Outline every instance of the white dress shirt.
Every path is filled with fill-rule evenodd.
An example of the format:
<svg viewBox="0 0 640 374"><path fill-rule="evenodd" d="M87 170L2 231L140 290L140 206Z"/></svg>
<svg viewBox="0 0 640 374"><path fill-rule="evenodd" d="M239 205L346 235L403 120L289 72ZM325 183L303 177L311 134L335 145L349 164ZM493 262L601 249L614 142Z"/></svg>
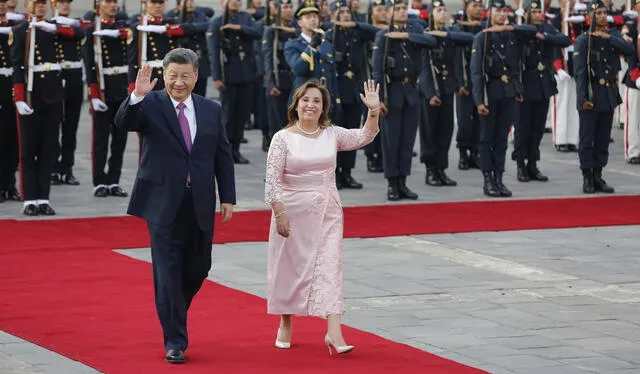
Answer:
<svg viewBox="0 0 640 374"><path fill-rule="evenodd" d="M184 101L185 106L184 113L189 125L190 132L191 136L191 141L193 145L195 138L197 129L197 125L195 115L195 111L193 101L191 95ZM142 101L145 97L138 97L132 92L129 104L134 105ZM179 102L175 100L169 96L175 111L177 117L179 113L179 109L177 107Z"/></svg>

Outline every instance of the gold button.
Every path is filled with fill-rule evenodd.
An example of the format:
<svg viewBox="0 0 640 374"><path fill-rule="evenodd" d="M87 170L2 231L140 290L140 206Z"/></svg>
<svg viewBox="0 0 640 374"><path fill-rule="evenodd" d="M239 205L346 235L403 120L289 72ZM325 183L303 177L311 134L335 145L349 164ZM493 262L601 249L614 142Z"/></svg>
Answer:
<svg viewBox="0 0 640 374"><path fill-rule="evenodd" d="M45 76L46 75L42 74L41 73L40 78L45 78Z"/></svg>
<svg viewBox="0 0 640 374"><path fill-rule="evenodd" d="M406 72L409 70L405 67L404 69L403 67L403 71Z"/></svg>

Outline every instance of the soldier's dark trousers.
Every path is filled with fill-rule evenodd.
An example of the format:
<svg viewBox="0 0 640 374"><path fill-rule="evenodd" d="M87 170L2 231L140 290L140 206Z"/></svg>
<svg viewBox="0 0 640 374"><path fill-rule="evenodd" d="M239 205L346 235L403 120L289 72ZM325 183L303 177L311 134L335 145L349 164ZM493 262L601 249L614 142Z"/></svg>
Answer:
<svg viewBox="0 0 640 374"><path fill-rule="evenodd" d="M107 111L102 112L92 111L92 129L93 133L92 156L92 177L94 187L100 185L111 186L109 185L119 184L123 160L123 156L126 145L128 132L114 125L114 117L120 104L119 102L109 102ZM108 161L108 171L105 173L105 167Z"/></svg>
<svg viewBox="0 0 640 374"><path fill-rule="evenodd" d="M518 105L519 118L515 127L514 149L512 155L512 160L521 160L536 161L540 160L540 144L544 133L546 121L546 112L549 106L549 99L540 101L524 101Z"/></svg>
<svg viewBox="0 0 640 374"><path fill-rule="evenodd" d="M609 111L603 112L579 110L579 143L578 150L580 165L580 169L601 168L606 166L608 162L610 138L614 111Z"/></svg>
<svg viewBox="0 0 640 374"><path fill-rule="evenodd" d="M207 87L207 83L208 79L206 78L201 78L196 81L196 83L194 88L192 92L201 96L206 97Z"/></svg>
<svg viewBox="0 0 640 374"><path fill-rule="evenodd" d="M16 113L14 104L11 100L0 104L0 191L5 190L9 188L16 187L16 174L18 163L18 132L16 120Z"/></svg>
<svg viewBox="0 0 640 374"><path fill-rule="evenodd" d="M254 97L253 92L254 81L240 84L228 84L225 89L221 94L222 118L223 123L227 132L227 136L232 146L239 146L240 142L244 135L244 127L250 117Z"/></svg>
<svg viewBox="0 0 640 374"><path fill-rule="evenodd" d="M289 92L281 92L280 96L272 96L267 94L267 110L269 117L269 138L273 137L274 134L281 129L287 124L287 105L289 94Z"/></svg>
<svg viewBox="0 0 640 374"><path fill-rule="evenodd" d="M265 89L261 78L254 85L255 94L254 92L254 112L253 110L255 128L260 129L264 137L269 135L269 128L267 112L266 103L266 98Z"/></svg>
<svg viewBox="0 0 640 374"><path fill-rule="evenodd" d="M20 147L21 153L20 157L22 194L25 201L48 200L50 191L50 175L54 168L57 152L60 123L62 112L62 102L47 104L35 102L32 108L34 112L27 116L20 116Z"/></svg>
<svg viewBox="0 0 640 374"><path fill-rule="evenodd" d="M56 166L55 171L61 174L67 174L71 172L75 161L75 152L77 144L77 133L83 99L83 92L82 69L63 70L65 99L63 103L63 108L61 126L61 141L59 145L59 158Z"/></svg>
<svg viewBox="0 0 640 374"><path fill-rule="evenodd" d="M411 168L412 156L420 114L419 104L410 105L405 101L402 107L389 107L387 117L384 119L381 131L383 163L385 178L392 178L411 175Z"/></svg>
<svg viewBox="0 0 640 374"><path fill-rule="evenodd" d="M426 99L422 101L422 106L420 124L420 143L421 153L420 160L428 167L432 167L438 169L448 169L448 155L453 133L454 121L454 108L453 95L441 95L441 106L431 106Z"/></svg>
<svg viewBox="0 0 640 374"><path fill-rule="evenodd" d="M370 143L364 147L364 151L366 156L369 157L374 157L376 156L381 157L382 155L382 147L381 136L382 135L378 134L371 143Z"/></svg>
<svg viewBox="0 0 640 374"><path fill-rule="evenodd" d="M464 96L456 94L456 116L458 129L457 130L456 139L457 147L460 149L466 149L477 152L478 148L480 128L478 115L476 110L476 106L474 101L472 95Z"/></svg>
<svg viewBox="0 0 640 374"><path fill-rule="evenodd" d="M508 134L510 125L515 121L515 98L506 98L499 100L494 100L489 102L489 114L485 116L480 116L480 134L479 147L480 169L484 172L495 171L502 172L505 168L505 163L506 153L508 146Z"/></svg>
<svg viewBox="0 0 640 374"><path fill-rule="evenodd" d="M360 127L362 111L361 105L357 104L341 104L341 119L337 124L344 128L351 129L356 129ZM356 150L351 151L346 151L338 152L337 159L337 167L345 170L350 170L355 167L356 157Z"/></svg>

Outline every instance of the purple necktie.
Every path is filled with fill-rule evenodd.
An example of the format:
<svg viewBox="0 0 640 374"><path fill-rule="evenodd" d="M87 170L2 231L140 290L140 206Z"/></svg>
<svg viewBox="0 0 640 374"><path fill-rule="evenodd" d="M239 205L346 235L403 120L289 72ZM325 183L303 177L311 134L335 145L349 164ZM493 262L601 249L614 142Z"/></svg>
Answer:
<svg viewBox="0 0 640 374"><path fill-rule="evenodd" d="M187 119L184 113L186 106L182 101L177 106L178 110L179 108L178 119L179 123L186 147L189 152L191 152L192 146L191 134L189 124Z"/></svg>

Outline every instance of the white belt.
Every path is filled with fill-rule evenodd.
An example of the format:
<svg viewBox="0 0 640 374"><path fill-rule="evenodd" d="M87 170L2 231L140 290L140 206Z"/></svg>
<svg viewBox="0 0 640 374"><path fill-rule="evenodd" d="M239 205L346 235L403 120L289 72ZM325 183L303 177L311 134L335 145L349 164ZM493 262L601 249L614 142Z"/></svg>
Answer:
<svg viewBox="0 0 640 374"><path fill-rule="evenodd" d="M0 68L0 75L3 76L8 76L6 77L12 76L13 72L13 68L9 68L3 67L5 68Z"/></svg>
<svg viewBox="0 0 640 374"><path fill-rule="evenodd" d="M42 63L44 64L39 64L34 66L33 71L36 72L54 71L58 71L62 69L60 65L61 64L53 63Z"/></svg>
<svg viewBox="0 0 640 374"><path fill-rule="evenodd" d="M103 74L108 76L115 75L124 74L128 72L128 66L124 65L126 66L121 66L107 67L102 69Z"/></svg>
<svg viewBox="0 0 640 374"><path fill-rule="evenodd" d="M573 52L574 50L574 45L571 45L567 47L567 51L569 52Z"/></svg>
<svg viewBox="0 0 640 374"><path fill-rule="evenodd" d="M63 69L77 69L82 68L83 64L82 61L63 61L60 63Z"/></svg>
<svg viewBox="0 0 640 374"><path fill-rule="evenodd" d="M161 68L163 65L163 61L161 60L150 60L152 61L147 61L146 64L147 64L153 68Z"/></svg>

